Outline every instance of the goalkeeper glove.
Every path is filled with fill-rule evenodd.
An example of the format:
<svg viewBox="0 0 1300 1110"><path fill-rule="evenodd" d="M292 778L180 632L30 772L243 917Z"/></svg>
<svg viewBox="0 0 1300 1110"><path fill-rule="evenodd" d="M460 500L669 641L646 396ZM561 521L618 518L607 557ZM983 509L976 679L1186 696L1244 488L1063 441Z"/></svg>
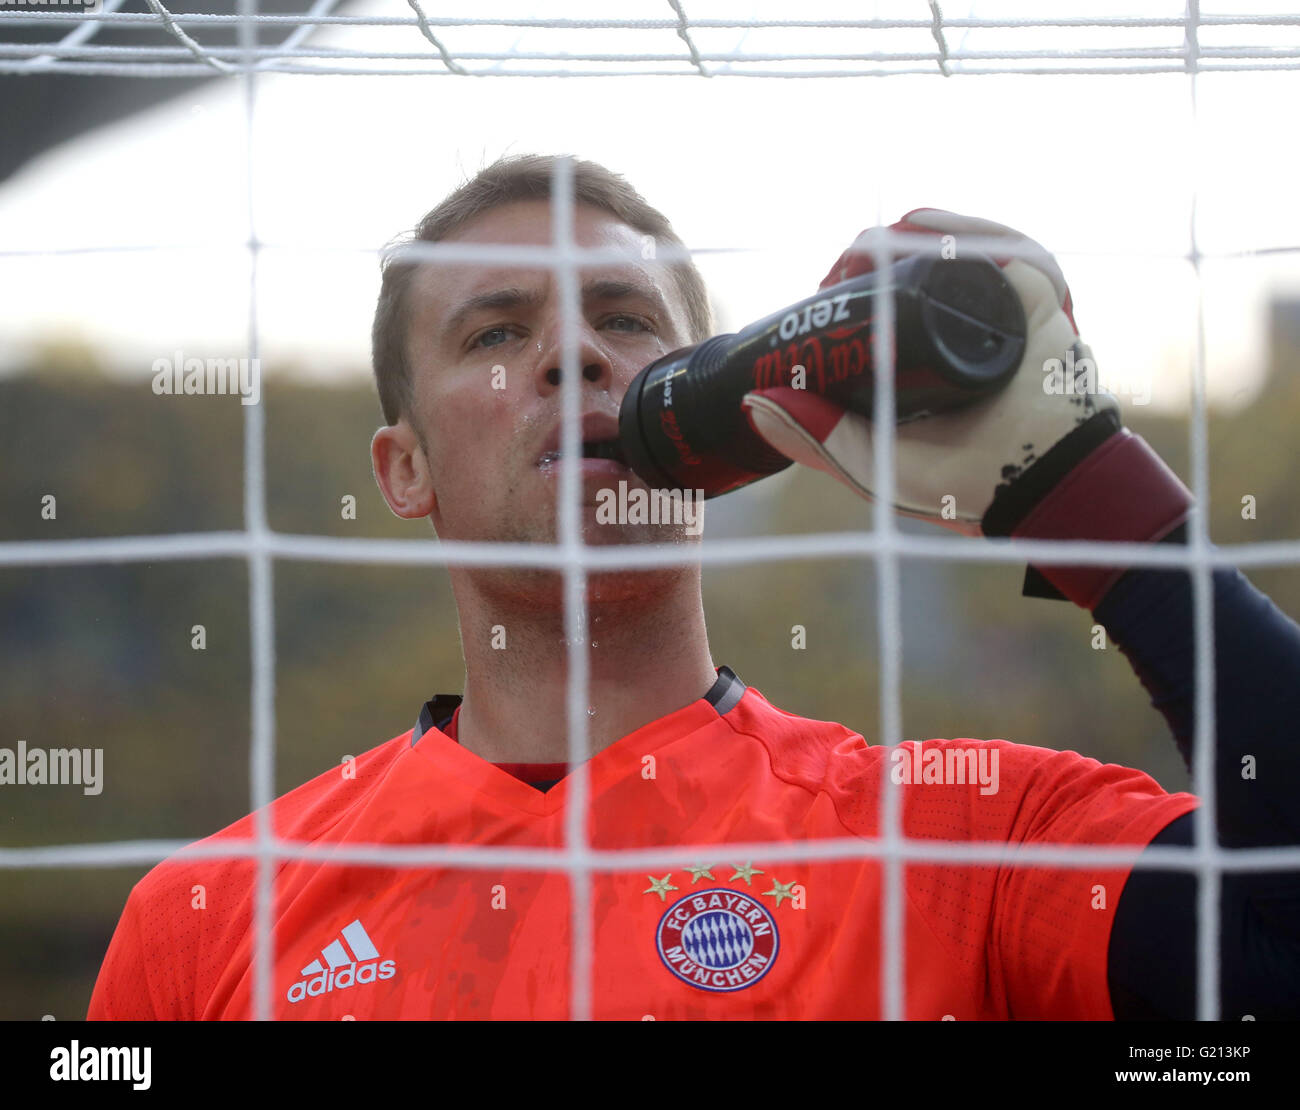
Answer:
<svg viewBox="0 0 1300 1110"><path fill-rule="evenodd" d="M1186 488L1144 441L1121 426L1117 400L1097 387L1095 367L1075 325L1069 288L1055 259L1038 243L1004 225L934 209L916 209L892 226L895 231L1005 241L1009 251L988 250L1021 300L1026 320L1026 348L1019 368L1004 389L963 409L924 416L896 427L894 509L969 535L1144 541L1163 539L1184 521L1192 501ZM874 500L874 452L872 419L843 409L817 394L782 387L748 393L742 402L754 429L783 455L829 473L868 500ZM1092 609L1123 571L1102 567L1051 567L1040 570L1060 595ZM822 289L875 268L869 228L842 254L820 285Z"/></svg>

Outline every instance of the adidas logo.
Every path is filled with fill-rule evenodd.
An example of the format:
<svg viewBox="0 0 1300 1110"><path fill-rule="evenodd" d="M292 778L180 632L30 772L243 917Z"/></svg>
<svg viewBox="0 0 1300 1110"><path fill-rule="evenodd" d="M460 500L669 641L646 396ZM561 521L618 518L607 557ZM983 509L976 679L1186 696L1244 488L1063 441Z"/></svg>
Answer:
<svg viewBox="0 0 1300 1110"><path fill-rule="evenodd" d="M302 980L290 987L287 993L288 1002L294 1003L338 989L345 989L354 985L392 978L396 972L395 960L380 960L379 953L358 918L357 919L341 930L341 939L336 939L320 951L323 961L317 958L301 970Z"/></svg>

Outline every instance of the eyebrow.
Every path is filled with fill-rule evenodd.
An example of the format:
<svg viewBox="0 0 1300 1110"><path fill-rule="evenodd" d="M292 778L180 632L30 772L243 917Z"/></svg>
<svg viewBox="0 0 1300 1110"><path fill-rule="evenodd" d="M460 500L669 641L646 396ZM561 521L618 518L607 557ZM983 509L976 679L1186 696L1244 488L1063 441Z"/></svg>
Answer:
<svg viewBox="0 0 1300 1110"><path fill-rule="evenodd" d="M535 290L525 290L515 287L504 287L476 295L463 302L449 317L442 331L442 342L450 342L476 313L492 310L505 310L536 306L544 299L542 292ZM595 278L584 283L581 289L583 302L620 300L635 298L648 302L666 322L670 317L668 307L659 291L653 285L619 279Z"/></svg>

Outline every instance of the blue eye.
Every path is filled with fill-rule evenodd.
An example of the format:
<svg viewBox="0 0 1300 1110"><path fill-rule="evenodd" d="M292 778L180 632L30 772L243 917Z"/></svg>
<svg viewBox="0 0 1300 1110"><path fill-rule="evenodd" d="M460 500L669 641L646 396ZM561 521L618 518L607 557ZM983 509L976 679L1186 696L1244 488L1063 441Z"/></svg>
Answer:
<svg viewBox="0 0 1300 1110"><path fill-rule="evenodd" d="M501 345L515 329L509 325L498 325L483 331L472 341L471 346L477 348L489 348ZM653 332L653 326L639 317L628 314L619 314L607 318L604 327L618 322L622 323L614 329L631 333L638 331L645 332ZM496 341L488 341L491 336L499 334L504 337Z"/></svg>
<svg viewBox="0 0 1300 1110"><path fill-rule="evenodd" d="M620 314L611 318L609 322L617 320L623 320L632 322L638 330L649 331L653 329L644 321L637 317L625 314Z"/></svg>
<svg viewBox="0 0 1300 1110"><path fill-rule="evenodd" d="M475 339L474 344L476 346L484 345L483 340L487 337L495 333L505 333L509 330L504 326L497 326L486 330ZM500 344L493 343L489 343L485 346L495 346Z"/></svg>

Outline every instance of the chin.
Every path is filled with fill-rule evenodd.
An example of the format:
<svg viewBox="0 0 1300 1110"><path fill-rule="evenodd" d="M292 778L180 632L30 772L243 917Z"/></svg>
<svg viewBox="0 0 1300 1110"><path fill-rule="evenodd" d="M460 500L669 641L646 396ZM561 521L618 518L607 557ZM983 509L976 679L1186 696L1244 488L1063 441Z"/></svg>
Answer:
<svg viewBox="0 0 1300 1110"><path fill-rule="evenodd" d="M587 545L597 547L644 545L648 544L683 545L699 543L702 535L683 525L606 524L598 523L590 512L584 522L583 537Z"/></svg>
<svg viewBox="0 0 1300 1110"><path fill-rule="evenodd" d="M678 523L608 523L599 518L597 505L589 503L583 506L581 526L583 542L588 546L602 548L621 545L634 546L651 544L684 545L699 543L702 538L702 517L693 525ZM481 538L489 542L506 542L548 544L561 544L560 528L553 501L530 518L520 512L513 526L484 533Z"/></svg>

